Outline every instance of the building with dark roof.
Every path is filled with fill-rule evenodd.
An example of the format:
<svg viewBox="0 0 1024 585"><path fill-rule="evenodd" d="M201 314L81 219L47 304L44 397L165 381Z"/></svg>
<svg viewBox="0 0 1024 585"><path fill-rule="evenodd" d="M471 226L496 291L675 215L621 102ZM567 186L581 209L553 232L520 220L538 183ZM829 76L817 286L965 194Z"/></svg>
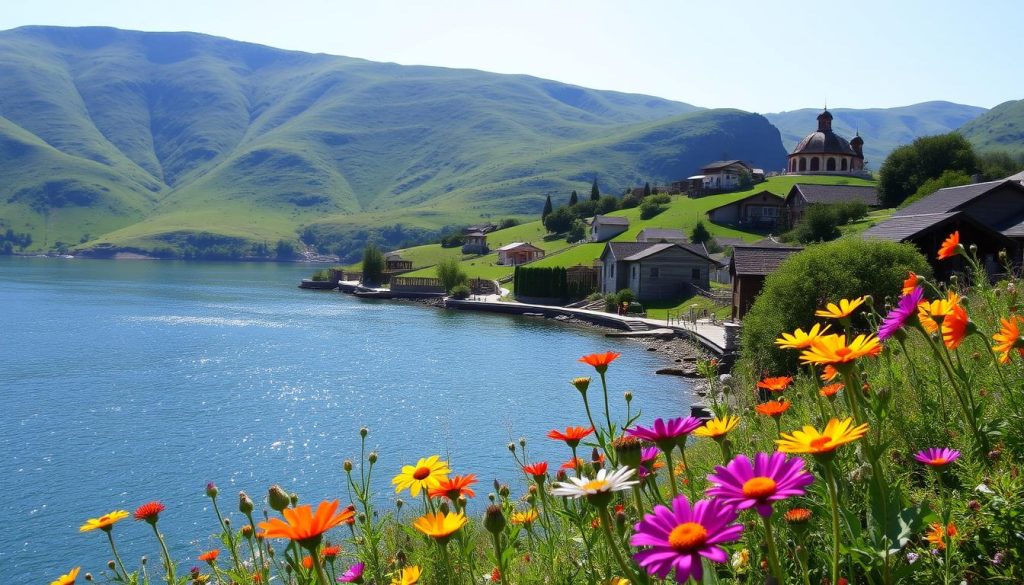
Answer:
<svg viewBox="0 0 1024 585"><path fill-rule="evenodd" d="M762 231L774 230L782 224L780 220L783 216L784 200L772 192L765 190L736 201L710 209L707 213L707 217L711 222L721 225L732 225Z"/></svg>
<svg viewBox="0 0 1024 585"><path fill-rule="evenodd" d="M664 242L685 244L689 242L688 237L680 230L661 228L645 228L640 230L636 237L636 242Z"/></svg>
<svg viewBox="0 0 1024 585"><path fill-rule="evenodd" d="M639 301L681 298L696 293L694 286L706 291L710 286L710 272L721 265L708 256L704 248L691 244L643 242L608 242L603 250L599 260L601 272L600 276L601 292L606 294L629 288Z"/></svg>
<svg viewBox="0 0 1024 585"><path fill-rule="evenodd" d="M877 190L874 186L828 185L810 184L794 184L785 198L785 218L789 227L794 226L802 217L806 211L807 207L813 204L835 204L851 202L862 202L870 208L877 208L881 206Z"/></svg>
<svg viewBox="0 0 1024 585"><path fill-rule="evenodd" d="M833 115L826 109L817 118L819 128L802 139L788 156L788 173L805 174L826 174L859 175L864 173L863 139L857 134L851 142L835 133L832 129Z"/></svg>
<svg viewBox="0 0 1024 585"><path fill-rule="evenodd" d="M627 217L618 216L596 215L593 219L590 226L590 240L594 242L599 242L608 240L628 230L629 226L629 221Z"/></svg>
<svg viewBox="0 0 1024 585"><path fill-rule="evenodd" d="M729 273L732 280L732 320L740 319L748 312L750 307L763 288L765 278L775 270L786 258L803 249L802 247L787 247L772 240L772 245L734 245L729 265Z"/></svg>
<svg viewBox="0 0 1024 585"><path fill-rule="evenodd" d="M699 180L701 185L702 193L709 193L727 191L740 188L741 177L745 174L752 179L754 168L740 160L724 160L711 162L702 167L701 174L687 178L692 182Z"/></svg>

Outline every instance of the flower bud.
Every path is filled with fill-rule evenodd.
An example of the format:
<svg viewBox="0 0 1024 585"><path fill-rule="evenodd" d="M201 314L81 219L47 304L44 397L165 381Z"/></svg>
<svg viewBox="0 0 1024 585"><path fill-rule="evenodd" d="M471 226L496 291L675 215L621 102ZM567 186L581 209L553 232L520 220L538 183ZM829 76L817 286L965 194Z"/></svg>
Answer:
<svg viewBox="0 0 1024 585"><path fill-rule="evenodd" d="M216 498L219 492L218 488L213 482L209 482L206 487L206 493L207 497Z"/></svg>
<svg viewBox="0 0 1024 585"><path fill-rule="evenodd" d="M253 529L252 525L244 525L241 530L241 533L244 538L248 539L252 538L253 534Z"/></svg>
<svg viewBox="0 0 1024 585"><path fill-rule="evenodd" d="M509 442L507 446L507 447L509 451L514 453L516 449L515 444L511 442Z"/></svg>
<svg viewBox="0 0 1024 585"><path fill-rule="evenodd" d="M253 512L254 508L254 503L252 499L242 490L239 494L239 511L243 514L248 516Z"/></svg>
<svg viewBox="0 0 1024 585"><path fill-rule="evenodd" d="M366 517L365 513L360 512L357 516L357 521L360 523L365 523L366 519Z"/></svg>
<svg viewBox="0 0 1024 585"><path fill-rule="evenodd" d="M487 497L491 504L494 504L496 500L496 494L492 492L490 492Z"/></svg>
<svg viewBox="0 0 1024 585"><path fill-rule="evenodd" d="M343 462L343 470L347 473L351 472L353 469L353 462L349 459L345 459Z"/></svg>
<svg viewBox="0 0 1024 585"><path fill-rule="evenodd" d="M376 463L378 460L378 455L376 451L371 451L368 455L368 460L371 465Z"/></svg>
<svg viewBox="0 0 1024 585"><path fill-rule="evenodd" d="M520 437L518 442L519 442L520 447L525 448L527 443L525 437Z"/></svg>
<svg viewBox="0 0 1024 585"><path fill-rule="evenodd" d="M623 465L634 469L639 466L642 458L643 442L636 437L630 436L624 436L616 439L613 443L614 450L618 461Z"/></svg>
<svg viewBox="0 0 1024 585"><path fill-rule="evenodd" d="M495 478L493 481L493 486L496 493L500 490L501 486L500 482Z"/></svg>
<svg viewBox="0 0 1024 585"><path fill-rule="evenodd" d="M628 391L624 392L624 398L627 403L631 402L633 398L633 394L631 391Z"/></svg>
<svg viewBox="0 0 1024 585"><path fill-rule="evenodd" d="M359 433L361 437L361 438L365 438L368 434L368 428L364 426L360 428Z"/></svg>
<svg viewBox="0 0 1024 585"><path fill-rule="evenodd" d="M268 502L271 508L277 512L281 512L289 506L290 502L288 494L279 485L275 484L268 489Z"/></svg>
<svg viewBox="0 0 1024 585"><path fill-rule="evenodd" d="M459 508L460 509L464 510L468 504L468 500L465 496L461 495L460 495L457 501Z"/></svg>
<svg viewBox="0 0 1024 585"><path fill-rule="evenodd" d="M566 481L567 477L567 472L563 469L559 469L556 475L556 481L562 482Z"/></svg>
<svg viewBox="0 0 1024 585"><path fill-rule="evenodd" d="M499 489L499 495L503 498L507 498L510 494L510 489L508 485L506 484L502 484Z"/></svg>
<svg viewBox="0 0 1024 585"><path fill-rule="evenodd" d="M224 518L224 520L223 521L226 528L230 529L231 522L230 518Z"/></svg>
<svg viewBox="0 0 1024 585"><path fill-rule="evenodd" d="M86 580L87 581L93 581L93 577L91 573L85 573L84 577Z"/></svg>
<svg viewBox="0 0 1024 585"><path fill-rule="evenodd" d="M978 500L974 499L973 499L968 502L968 508L973 511L977 511L981 509L981 504Z"/></svg>
<svg viewBox="0 0 1024 585"><path fill-rule="evenodd" d="M493 534L498 534L502 532L506 526L507 523L501 507L496 505L489 505L486 511L483 523L486 530Z"/></svg>
<svg viewBox="0 0 1024 585"><path fill-rule="evenodd" d="M293 507L297 506L299 501L299 497L297 493L296 492L292 492L289 496L289 500L291 504Z"/></svg>
<svg viewBox="0 0 1024 585"><path fill-rule="evenodd" d="M267 546L266 550L268 554L272 559L276 554L272 546Z"/></svg>
<svg viewBox="0 0 1024 585"><path fill-rule="evenodd" d="M148 561L147 556L143 555L140 560L140 564L143 566L146 566Z"/></svg>
<svg viewBox="0 0 1024 585"><path fill-rule="evenodd" d="M107 564L108 568L108 569L113 570L115 569L115 563L113 560L109 560Z"/></svg>
<svg viewBox="0 0 1024 585"><path fill-rule="evenodd" d="M450 512L450 507L447 500L443 500L438 507L441 514L448 515Z"/></svg>
<svg viewBox="0 0 1024 585"><path fill-rule="evenodd" d="M571 380L571 384L582 394L586 394L587 391L591 382L591 378L587 377L578 377Z"/></svg>
<svg viewBox="0 0 1024 585"><path fill-rule="evenodd" d="M396 508L400 511L403 506L405 501L400 498L397 498L395 502Z"/></svg>

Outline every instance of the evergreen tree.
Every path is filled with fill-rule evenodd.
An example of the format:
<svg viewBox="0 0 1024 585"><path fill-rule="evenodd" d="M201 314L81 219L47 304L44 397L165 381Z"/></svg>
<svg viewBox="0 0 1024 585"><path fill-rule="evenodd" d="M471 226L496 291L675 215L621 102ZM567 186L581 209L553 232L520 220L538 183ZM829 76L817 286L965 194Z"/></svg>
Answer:
<svg viewBox="0 0 1024 585"><path fill-rule="evenodd" d="M570 197L569 202L569 206L573 206L577 205L578 201L578 197L577 192L573 190Z"/></svg>
<svg viewBox="0 0 1024 585"><path fill-rule="evenodd" d="M552 212L553 208L550 194L548 195L542 212L542 223L546 217Z"/></svg>
<svg viewBox="0 0 1024 585"><path fill-rule="evenodd" d="M600 198L600 193L598 187L597 181L595 176L592 184L590 198L593 201L598 201Z"/></svg>
<svg viewBox="0 0 1024 585"><path fill-rule="evenodd" d="M704 225L702 221L698 221L691 233L690 238L693 243L698 244L705 243L711 239L711 235Z"/></svg>
<svg viewBox="0 0 1024 585"><path fill-rule="evenodd" d="M380 283L385 267L385 259L383 254L379 248L374 244L370 242L364 249L362 264L362 284L369 286L374 286Z"/></svg>
<svg viewBox="0 0 1024 585"><path fill-rule="evenodd" d="M643 193L644 197L650 196L652 194L651 189L650 183L649 182L645 182Z"/></svg>

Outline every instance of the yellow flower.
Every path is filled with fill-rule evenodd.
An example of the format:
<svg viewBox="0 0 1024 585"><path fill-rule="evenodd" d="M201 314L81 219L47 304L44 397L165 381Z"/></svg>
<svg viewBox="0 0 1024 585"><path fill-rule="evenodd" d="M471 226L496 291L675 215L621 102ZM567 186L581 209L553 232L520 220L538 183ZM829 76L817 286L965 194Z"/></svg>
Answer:
<svg viewBox="0 0 1024 585"><path fill-rule="evenodd" d="M832 334L819 337L810 347L801 353L801 359L803 364L822 364L826 365L847 363L864 356L876 356L881 352L882 348L878 339L873 335L859 335L847 346L845 335Z"/></svg>
<svg viewBox="0 0 1024 585"><path fill-rule="evenodd" d="M853 418L847 418L843 421L833 418L826 425L825 429L820 432L812 426L804 426L802 430L794 430L791 434L781 433L781 439L776 441L780 452L787 453L816 455L830 453L840 446L862 438L868 430L868 425L865 423L851 429Z"/></svg>
<svg viewBox="0 0 1024 585"><path fill-rule="evenodd" d="M993 350L999 353L999 362L1004 364L1009 362L1011 350L1017 349L1018 353L1024 356L1024 338L1021 337L1020 324L1024 323L1024 319L1017 315L1012 315L1008 318L1001 318L1001 328L999 332L993 335L993 340L998 343L993 346Z"/></svg>
<svg viewBox="0 0 1024 585"><path fill-rule="evenodd" d="M523 512L514 512L511 516L510 521L514 524L524 524L528 526L538 519L538 512L532 508Z"/></svg>
<svg viewBox="0 0 1024 585"><path fill-rule="evenodd" d="M829 303L824 310L819 310L815 312L815 316L828 318L839 319L848 317L865 301L865 297L862 296L852 300L841 299L838 305L834 303Z"/></svg>
<svg viewBox="0 0 1024 585"><path fill-rule="evenodd" d="M404 489L409 489L412 496L416 498L421 490L428 490L439 486L442 480L447 479L447 475L451 472L447 462L439 460L439 456L435 455L428 458L421 458L415 466L408 465L403 467L401 473L392 478L396 494Z"/></svg>
<svg viewBox="0 0 1024 585"><path fill-rule="evenodd" d="M419 566L412 565L414 566L408 566L402 569L397 577L392 578L391 585L416 585L419 581L421 570Z"/></svg>
<svg viewBox="0 0 1024 585"><path fill-rule="evenodd" d="M88 519L80 528L80 532L85 532L100 529L106 531L110 531L113 525L119 521L129 516L129 512L124 510L117 510L98 518Z"/></svg>
<svg viewBox="0 0 1024 585"><path fill-rule="evenodd" d="M61 576L56 580L52 581L50 585L74 585L77 576L80 570L80 567L75 567L70 571L66 574Z"/></svg>
<svg viewBox="0 0 1024 585"><path fill-rule="evenodd" d="M775 344L782 349L803 349L809 347L813 341L826 332L830 328L830 324L823 327L819 324L815 324L807 333L798 328L792 334L782 333L780 338L775 339Z"/></svg>
<svg viewBox="0 0 1024 585"><path fill-rule="evenodd" d="M697 429L693 433L695 436L718 439L724 436L736 427L740 420L738 416L728 416L724 418L716 418L709 421L703 426Z"/></svg>
<svg viewBox="0 0 1024 585"><path fill-rule="evenodd" d="M620 577L615 576L604 582L603 585L631 585L631 581L627 579Z"/></svg>
<svg viewBox="0 0 1024 585"><path fill-rule="evenodd" d="M445 514L440 513L429 513L419 518L413 522L413 526L418 530L426 535L438 540L446 540L465 525L469 521L462 512L458 512Z"/></svg>

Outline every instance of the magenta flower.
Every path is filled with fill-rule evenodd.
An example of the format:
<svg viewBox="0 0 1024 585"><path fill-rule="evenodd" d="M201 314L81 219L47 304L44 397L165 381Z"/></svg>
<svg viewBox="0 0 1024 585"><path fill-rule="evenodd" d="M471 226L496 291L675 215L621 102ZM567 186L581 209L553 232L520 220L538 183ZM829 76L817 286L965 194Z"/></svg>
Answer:
<svg viewBox="0 0 1024 585"><path fill-rule="evenodd" d="M883 341L892 336L895 332L903 327L907 322L911 318L916 314L918 305L923 297L923 288L918 286L910 293L901 297L897 304L883 320L878 332L877 336L879 340Z"/></svg>
<svg viewBox="0 0 1024 585"><path fill-rule="evenodd" d="M919 462L937 469L942 468L958 459L961 454L958 450L954 450L949 448L928 448L915 454L914 458Z"/></svg>
<svg viewBox="0 0 1024 585"><path fill-rule="evenodd" d="M638 476L640 479L644 479L652 474L654 462L655 462L659 453L659 449L656 447L645 447L641 452L641 462L638 471Z"/></svg>
<svg viewBox="0 0 1024 585"><path fill-rule="evenodd" d="M703 576L701 556L717 563L725 563L729 556L718 544L738 540L744 530L742 524L729 524L737 518L736 509L719 499L697 501L692 508L686 495L678 495L671 503L672 509L659 505L655 506L652 514L647 514L635 526L629 545L639 547L649 547L634 554L633 559L649 573L664 579L674 569L677 583L686 583L691 576L699 583Z"/></svg>
<svg viewBox="0 0 1024 585"><path fill-rule="evenodd" d="M786 454L779 452L768 453L758 452L752 464L747 455L739 454L724 467L717 466L714 473L708 476L708 480L715 485L706 490L707 495L716 497L740 510L754 507L760 515L766 518L772 516L772 503L791 497L804 495L804 487L812 483L814 479L813 475L804 470L804 461L799 458L787 459Z"/></svg>
<svg viewBox="0 0 1024 585"><path fill-rule="evenodd" d="M640 426L630 429L626 429L627 434L654 443L664 451L669 451L683 442L689 433L703 425L703 421L692 416L684 418L676 418L665 420L658 418L650 428Z"/></svg>
<svg viewBox="0 0 1024 585"><path fill-rule="evenodd" d="M362 583L363 581L362 577L364 570L364 563L360 562L349 567L349 569L341 576L336 579L338 583Z"/></svg>

